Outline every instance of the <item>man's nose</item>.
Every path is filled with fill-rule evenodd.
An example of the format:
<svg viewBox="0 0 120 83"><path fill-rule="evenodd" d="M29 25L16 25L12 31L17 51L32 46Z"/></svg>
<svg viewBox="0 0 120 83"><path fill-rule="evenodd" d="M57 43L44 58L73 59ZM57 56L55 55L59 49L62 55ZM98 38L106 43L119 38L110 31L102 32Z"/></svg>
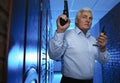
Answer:
<svg viewBox="0 0 120 83"><path fill-rule="evenodd" d="M86 20L89 24L90 20L88 17Z"/></svg>

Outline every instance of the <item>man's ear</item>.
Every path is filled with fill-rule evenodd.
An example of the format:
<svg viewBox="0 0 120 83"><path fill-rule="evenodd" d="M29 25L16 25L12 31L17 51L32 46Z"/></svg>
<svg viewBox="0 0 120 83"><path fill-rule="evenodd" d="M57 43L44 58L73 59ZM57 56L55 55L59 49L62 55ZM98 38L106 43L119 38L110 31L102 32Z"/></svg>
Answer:
<svg viewBox="0 0 120 83"><path fill-rule="evenodd" d="M78 19L76 17L75 21L75 24L78 24Z"/></svg>
<svg viewBox="0 0 120 83"><path fill-rule="evenodd" d="M75 24L79 23L78 22L77 17L75 20Z"/></svg>

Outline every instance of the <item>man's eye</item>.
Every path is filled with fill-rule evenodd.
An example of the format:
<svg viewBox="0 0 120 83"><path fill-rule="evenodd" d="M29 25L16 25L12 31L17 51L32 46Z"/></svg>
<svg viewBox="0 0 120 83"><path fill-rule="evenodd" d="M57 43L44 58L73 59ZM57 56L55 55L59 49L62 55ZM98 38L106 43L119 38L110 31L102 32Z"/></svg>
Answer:
<svg viewBox="0 0 120 83"><path fill-rule="evenodd" d="M86 18L84 15L83 18Z"/></svg>
<svg viewBox="0 0 120 83"><path fill-rule="evenodd" d="M92 20L93 18L92 17L88 18Z"/></svg>

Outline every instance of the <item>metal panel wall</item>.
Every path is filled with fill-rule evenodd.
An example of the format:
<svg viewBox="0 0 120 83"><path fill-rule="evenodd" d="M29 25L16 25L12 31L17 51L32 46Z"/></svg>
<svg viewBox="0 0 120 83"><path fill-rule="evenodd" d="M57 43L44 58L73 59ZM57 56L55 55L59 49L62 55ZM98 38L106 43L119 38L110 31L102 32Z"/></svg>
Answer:
<svg viewBox="0 0 120 83"><path fill-rule="evenodd" d="M118 3L115 7L104 16L100 21L100 28L102 31L102 28L105 28L106 35L108 36L108 43L107 47L110 54L110 58L109 62L105 65L103 65L103 83L120 83L120 11L119 13L120 9L120 3Z"/></svg>
<svg viewBox="0 0 120 83"><path fill-rule="evenodd" d="M50 24L50 13L48 8L49 6L49 0L17 0L13 0L13 7L11 24L9 48L8 59L8 78L7 82L10 83L28 83L32 82L37 83L51 83L52 77L52 62L49 58L47 52L48 43L49 39L49 35L48 26L52 26Z"/></svg>

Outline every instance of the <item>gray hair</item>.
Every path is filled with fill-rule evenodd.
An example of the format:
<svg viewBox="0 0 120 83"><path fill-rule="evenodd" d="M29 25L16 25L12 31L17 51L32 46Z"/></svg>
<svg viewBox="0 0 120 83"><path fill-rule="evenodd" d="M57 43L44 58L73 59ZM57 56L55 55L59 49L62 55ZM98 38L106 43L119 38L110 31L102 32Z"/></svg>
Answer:
<svg viewBox="0 0 120 83"><path fill-rule="evenodd" d="M92 15L92 10L89 8L83 8L81 9L77 12L76 17L75 19L79 18L80 14L85 11L87 11L91 13Z"/></svg>

